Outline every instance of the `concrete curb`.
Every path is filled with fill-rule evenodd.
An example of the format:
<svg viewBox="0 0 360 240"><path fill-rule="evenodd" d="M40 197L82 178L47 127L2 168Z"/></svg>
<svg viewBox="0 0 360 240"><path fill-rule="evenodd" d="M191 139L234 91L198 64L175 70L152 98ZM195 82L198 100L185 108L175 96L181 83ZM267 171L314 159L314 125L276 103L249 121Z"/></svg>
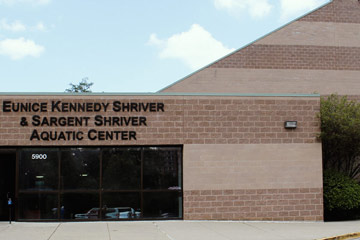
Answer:
<svg viewBox="0 0 360 240"><path fill-rule="evenodd" d="M360 232L355 232L357 233L351 233L343 235L342 235L331 237L319 239L317 240L343 240L352 239L358 237L360 237Z"/></svg>

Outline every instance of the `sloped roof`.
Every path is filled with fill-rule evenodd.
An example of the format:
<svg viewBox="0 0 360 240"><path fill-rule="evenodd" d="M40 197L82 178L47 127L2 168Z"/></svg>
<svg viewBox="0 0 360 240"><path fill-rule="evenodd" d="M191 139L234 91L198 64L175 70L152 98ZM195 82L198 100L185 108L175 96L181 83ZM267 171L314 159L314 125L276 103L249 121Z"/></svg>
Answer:
<svg viewBox="0 0 360 240"><path fill-rule="evenodd" d="M341 94L358 94L360 89L359 79L360 75L360 3L356 0L334 0L328 3L238 50L216 61L163 89L158 92L218 92L241 93L294 93L307 94L317 92L324 94L337 92Z"/></svg>

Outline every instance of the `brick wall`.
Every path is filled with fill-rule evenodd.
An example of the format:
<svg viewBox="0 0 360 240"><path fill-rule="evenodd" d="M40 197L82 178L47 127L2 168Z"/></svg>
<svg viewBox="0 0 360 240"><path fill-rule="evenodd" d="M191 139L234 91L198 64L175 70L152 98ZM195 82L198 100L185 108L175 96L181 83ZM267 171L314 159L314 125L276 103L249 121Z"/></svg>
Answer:
<svg viewBox="0 0 360 240"><path fill-rule="evenodd" d="M242 68L265 69L311 69L334 70L360 70L360 58L358 58L360 52L360 48L356 47L344 47L322 46L309 46L287 45L274 45L254 44L256 45L251 45L211 65L210 68Z"/></svg>
<svg viewBox="0 0 360 240"><path fill-rule="evenodd" d="M359 16L360 8L360 3L356 0L334 0L331 3L323 7L316 11L311 13L300 19L300 21L319 22L332 22L353 23L360 23L360 14Z"/></svg>
<svg viewBox="0 0 360 240"><path fill-rule="evenodd" d="M316 143L316 136L319 131L319 123L316 115L319 110L319 98L285 98L213 97L193 97L189 96L179 97L102 97L62 97L63 102L97 102L112 103L115 99L124 102L160 102L165 104L165 112L116 113L112 111L93 113L56 112L34 113L0 112L0 146L10 145L16 146L43 145L130 145L185 144L251 144L298 143ZM56 117L86 116L92 119L98 114L109 117L114 116L142 116L147 118L147 126L109 127L96 127L91 119L88 126L74 127L39 127L31 126L31 119L33 115ZM63 141L29 141L33 129L40 131L74 131L79 130L86 132L91 129L106 131L121 130L136 131L137 140L123 141L94 140L84 139L80 141L75 140ZM0 104L5 100L10 100L16 102L50 102L56 98L50 97L30 97L26 98L4 96L0 97ZM298 128L294 130L283 129L285 120L298 120ZM29 122L29 126L21 126L21 117L26 117Z"/></svg>
<svg viewBox="0 0 360 240"><path fill-rule="evenodd" d="M319 221L323 220L323 197L321 188L304 188L288 189L258 189L236 190L212 190L190 191L184 191L184 197L185 205L184 218L190 220L198 220L202 219L213 220L268 220L272 221L276 220L281 221Z"/></svg>
<svg viewBox="0 0 360 240"><path fill-rule="evenodd" d="M183 145L184 219L244 220L322 220L322 209L321 191L322 187L321 146L317 141L316 137L319 132L319 122L316 115L319 111L319 97L257 97L223 96L155 96L51 96L0 96L0 146L75 146L166 145ZM65 102L90 102L111 103L107 112L83 112L77 113L57 112L31 113L3 112L3 100L18 102L49 102L60 99ZM101 140L40 141L28 140L34 128L40 131L81 131L86 132L93 128L99 131L136 131L137 140ZM88 126L76 127L40 127L32 126L31 117L36 114L45 117L90 117ZM132 116L146 117L147 126L133 126L123 127L95 126L93 120L96 114L109 117ZM113 101L144 103L164 103L164 112L116 112L110 111ZM298 127L294 130L283 129L286 120L298 121ZM28 126L21 126L21 122L24 117L28 119Z"/></svg>

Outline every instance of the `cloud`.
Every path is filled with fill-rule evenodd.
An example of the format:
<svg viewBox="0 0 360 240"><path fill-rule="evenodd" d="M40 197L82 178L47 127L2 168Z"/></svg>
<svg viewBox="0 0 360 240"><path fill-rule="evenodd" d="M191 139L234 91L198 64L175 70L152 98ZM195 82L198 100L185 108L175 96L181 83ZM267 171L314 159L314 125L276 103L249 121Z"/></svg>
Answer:
<svg viewBox="0 0 360 240"><path fill-rule="evenodd" d="M243 11L247 11L250 15L251 17L259 19L268 15L273 7L268 1L269 0L214 0L214 4L217 9L224 9L228 11L231 15L236 16L240 15Z"/></svg>
<svg viewBox="0 0 360 240"><path fill-rule="evenodd" d="M0 22L0 30L3 30L15 32L21 32L29 30L32 31L46 31L47 29L45 25L41 22L38 22L36 25L29 27L22 23L21 21L17 20L11 23L7 23L9 22L5 19L1 19Z"/></svg>
<svg viewBox="0 0 360 240"><path fill-rule="evenodd" d="M1 21L0 19L0 31L1 29L9 31L18 32L24 31L26 30L26 26L19 21L18 20L13 22L14 23L8 23L6 19L2 19Z"/></svg>
<svg viewBox="0 0 360 240"><path fill-rule="evenodd" d="M41 22L38 22L36 26L35 25L34 29L40 31L45 31L46 29L45 25Z"/></svg>
<svg viewBox="0 0 360 240"><path fill-rule="evenodd" d="M0 0L0 5L2 4L7 5L24 4L41 5L45 5L51 2L51 0Z"/></svg>
<svg viewBox="0 0 360 240"><path fill-rule="evenodd" d="M189 31L175 34L167 39L163 40L157 38L156 34L152 34L149 39L148 44L159 47L160 49L159 57L163 59L179 59L192 69L195 70L200 68L216 60L235 50L226 47L219 41L213 38L211 34L198 24L193 24Z"/></svg>
<svg viewBox="0 0 360 240"><path fill-rule="evenodd" d="M13 60L19 60L24 58L28 56L37 57L38 57L44 52L45 48L42 46L37 44L31 40L27 40L23 38L19 38L17 39L10 39L0 40L0 55L8 56L9 57Z"/></svg>
<svg viewBox="0 0 360 240"><path fill-rule="evenodd" d="M318 7L327 2L329 1L327 0L281 0L281 20L287 20L291 18L299 16L301 14L305 13Z"/></svg>

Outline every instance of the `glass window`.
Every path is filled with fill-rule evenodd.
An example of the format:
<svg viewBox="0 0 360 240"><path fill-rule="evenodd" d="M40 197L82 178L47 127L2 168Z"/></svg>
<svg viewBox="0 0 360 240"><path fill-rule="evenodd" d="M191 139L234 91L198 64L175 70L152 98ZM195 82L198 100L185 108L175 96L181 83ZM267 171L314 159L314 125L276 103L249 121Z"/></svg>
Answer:
<svg viewBox="0 0 360 240"><path fill-rule="evenodd" d="M116 148L104 149L102 157L103 177L103 189L121 190L124 189L140 189L141 179L141 148L128 148Z"/></svg>
<svg viewBox="0 0 360 240"><path fill-rule="evenodd" d="M100 171L99 156L99 149L74 148L69 149L61 150L61 188L66 190L85 189L99 189L99 175Z"/></svg>
<svg viewBox="0 0 360 240"><path fill-rule="evenodd" d="M178 148L174 148L150 147L144 149L144 189L158 189L181 190L181 152Z"/></svg>
<svg viewBox="0 0 360 240"><path fill-rule="evenodd" d="M34 219L45 220L50 219L79 220L97 220L153 218L182 218L182 147L135 147L109 147L99 148L93 147L65 148L26 148L19 151L19 178L17 213L20 219Z"/></svg>
<svg viewBox="0 0 360 240"><path fill-rule="evenodd" d="M25 149L20 152L19 169L19 188L22 190L41 191L50 190L54 190L58 188L58 151L55 149L37 148L39 149Z"/></svg>
<svg viewBox="0 0 360 240"><path fill-rule="evenodd" d="M22 219L34 219L32 220L39 219L47 220L54 219L58 219L58 194L20 194L18 202L19 204L19 218Z"/></svg>
<svg viewBox="0 0 360 240"><path fill-rule="evenodd" d="M140 202L140 193L103 193L103 197L102 199L103 203L103 207L106 211L105 219L128 219L133 218L133 219L141 217Z"/></svg>
<svg viewBox="0 0 360 240"><path fill-rule="evenodd" d="M180 192L144 192L144 209L143 218L182 218L182 197Z"/></svg>
<svg viewBox="0 0 360 240"><path fill-rule="evenodd" d="M99 220L101 216L101 212L99 206L99 193L65 193L61 195L60 218L63 219L89 220Z"/></svg>

